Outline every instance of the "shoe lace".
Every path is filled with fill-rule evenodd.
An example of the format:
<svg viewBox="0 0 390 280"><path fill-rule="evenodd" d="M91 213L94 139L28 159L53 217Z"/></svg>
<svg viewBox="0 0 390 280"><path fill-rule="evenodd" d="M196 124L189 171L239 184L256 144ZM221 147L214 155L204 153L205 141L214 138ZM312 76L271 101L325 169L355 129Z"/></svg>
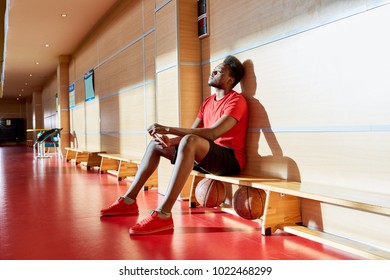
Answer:
<svg viewBox="0 0 390 280"><path fill-rule="evenodd" d="M150 215L139 222L139 225L144 226L153 220L154 220L155 216L153 214L157 211L152 211Z"/></svg>

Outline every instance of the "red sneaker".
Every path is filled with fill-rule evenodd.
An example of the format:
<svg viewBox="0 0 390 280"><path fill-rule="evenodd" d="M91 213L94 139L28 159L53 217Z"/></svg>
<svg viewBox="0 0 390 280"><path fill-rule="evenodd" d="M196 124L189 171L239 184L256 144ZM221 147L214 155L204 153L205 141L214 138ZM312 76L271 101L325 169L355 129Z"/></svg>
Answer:
<svg viewBox="0 0 390 280"><path fill-rule="evenodd" d="M138 214L139 212L137 203L135 202L131 204L126 204L123 197L119 197L117 201L115 201L112 205L107 208L101 210L101 215L104 216L123 215L125 215Z"/></svg>
<svg viewBox="0 0 390 280"><path fill-rule="evenodd" d="M129 233L132 234L140 234L138 235L149 234L154 233L162 231L170 230L174 228L174 222L173 224L172 214L169 218L165 219L158 217L158 212L154 211L152 211L151 215L142 220L134 226L130 228Z"/></svg>

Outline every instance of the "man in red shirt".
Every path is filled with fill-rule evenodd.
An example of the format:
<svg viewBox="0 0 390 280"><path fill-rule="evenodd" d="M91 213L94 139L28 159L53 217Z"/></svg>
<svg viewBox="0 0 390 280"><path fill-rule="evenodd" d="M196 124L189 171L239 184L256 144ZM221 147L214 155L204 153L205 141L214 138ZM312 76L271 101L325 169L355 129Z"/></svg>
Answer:
<svg viewBox="0 0 390 280"><path fill-rule="evenodd" d="M148 133L155 138L148 146L135 178L127 192L109 207L101 210L101 216L138 214L138 209L136 198L144 184L157 168L161 157L169 159L174 165L173 173L163 200L159 207L129 230L129 234L148 234L173 229L174 225L171 212L173 206L183 188L188 177L193 169L206 173L221 175L236 175L244 168L246 161L245 151L246 133L248 122L248 107L244 96L232 90L240 81L244 74L244 68L240 61L234 56L229 56L212 71L207 84L215 89L215 92L204 101L196 118L191 128L170 127L155 123L148 128Z"/></svg>

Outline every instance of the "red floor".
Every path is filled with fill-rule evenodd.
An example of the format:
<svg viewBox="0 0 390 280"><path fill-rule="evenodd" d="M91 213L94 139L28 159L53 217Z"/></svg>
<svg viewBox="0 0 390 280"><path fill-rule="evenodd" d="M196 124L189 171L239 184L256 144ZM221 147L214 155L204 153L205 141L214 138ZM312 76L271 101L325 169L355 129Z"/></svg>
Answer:
<svg viewBox="0 0 390 280"><path fill-rule="evenodd" d="M177 259L182 260L243 259L289 260L326 259L324 260L359 259L358 257L329 247L278 231L275 235L266 237L261 235L258 223L212 209L198 208L189 210L187 202L177 201L173 211L175 226L174 231L146 236L128 236L128 228L149 213L162 197L155 189L141 193L138 200L140 211L140 216L100 218L99 210L113 202L117 196L123 194L128 187L129 181L117 182L112 175L100 174L55 158L34 160L31 148L23 146L0 146L0 259L5 260L47 260L51 259L62 260L96 260L105 259L170 260Z"/></svg>

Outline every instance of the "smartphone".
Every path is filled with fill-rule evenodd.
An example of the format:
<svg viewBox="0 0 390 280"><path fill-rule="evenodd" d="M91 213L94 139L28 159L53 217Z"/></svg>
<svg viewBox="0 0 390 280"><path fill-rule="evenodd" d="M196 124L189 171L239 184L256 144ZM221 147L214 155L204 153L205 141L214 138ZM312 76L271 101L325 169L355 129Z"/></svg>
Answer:
<svg viewBox="0 0 390 280"><path fill-rule="evenodd" d="M168 147L168 145L163 139L160 135L156 134L154 134L153 137L159 141L164 147Z"/></svg>

